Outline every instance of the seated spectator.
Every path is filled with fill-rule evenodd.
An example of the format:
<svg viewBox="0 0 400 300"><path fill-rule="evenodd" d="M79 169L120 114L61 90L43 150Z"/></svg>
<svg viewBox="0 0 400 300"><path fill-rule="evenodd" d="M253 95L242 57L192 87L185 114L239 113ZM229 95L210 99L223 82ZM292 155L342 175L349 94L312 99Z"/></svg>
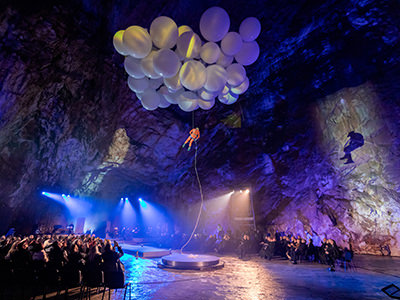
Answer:
<svg viewBox="0 0 400 300"><path fill-rule="evenodd" d="M241 241L240 239L239 248L239 258L242 259L246 257L248 253L250 246L250 239L249 235L245 234L243 234Z"/></svg>

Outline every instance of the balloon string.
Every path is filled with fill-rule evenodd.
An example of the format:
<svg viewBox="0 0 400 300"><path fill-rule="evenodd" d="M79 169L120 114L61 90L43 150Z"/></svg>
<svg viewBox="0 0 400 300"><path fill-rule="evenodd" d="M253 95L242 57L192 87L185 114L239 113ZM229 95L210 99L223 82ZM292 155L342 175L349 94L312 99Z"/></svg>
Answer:
<svg viewBox="0 0 400 300"><path fill-rule="evenodd" d="M201 197L201 203L199 212L197 218L196 223L192 232L188 240L182 247L180 250L182 255L183 252L183 249L188 245L192 238L198 226L202 211L203 207L204 200L201 182L199 176L197 168L197 154L198 150L197 141L195 141L195 163L194 167L198 183Z"/></svg>
<svg viewBox="0 0 400 300"><path fill-rule="evenodd" d="M180 250L181 254L183 253L183 249L188 245L192 238L198 226L200 219L203 207L204 201L204 199L202 187L197 168L197 159L198 149L197 140L195 140L195 154L194 167L198 184L201 197L201 203L200 208L195 225L193 230L187 242L182 246ZM192 114L192 123L194 129L194 111Z"/></svg>

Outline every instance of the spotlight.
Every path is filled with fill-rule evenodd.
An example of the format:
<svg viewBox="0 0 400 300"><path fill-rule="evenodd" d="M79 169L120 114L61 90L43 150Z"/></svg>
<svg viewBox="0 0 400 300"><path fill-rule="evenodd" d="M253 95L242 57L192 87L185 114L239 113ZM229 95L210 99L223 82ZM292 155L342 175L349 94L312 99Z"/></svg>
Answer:
<svg viewBox="0 0 400 300"><path fill-rule="evenodd" d="M70 198L70 195L67 195L68 198Z"/></svg>
<svg viewBox="0 0 400 300"><path fill-rule="evenodd" d="M140 202L143 201L142 198L138 198L138 199Z"/></svg>
<svg viewBox="0 0 400 300"><path fill-rule="evenodd" d="M62 197L65 197L67 195L63 194L62 193Z"/></svg>
<svg viewBox="0 0 400 300"><path fill-rule="evenodd" d="M247 188L245 192L248 193L251 191L248 189Z"/></svg>
<svg viewBox="0 0 400 300"><path fill-rule="evenodd" d="M123 201L123 198L121 198L121 201Z"/></svg>
<svg viewBox="0 0 400 300"><path fill-rule="evenodd" d="M240 194L241 193L244 191L240 190Z"/></svg>
<svg viewBox="0 0 400 300"><path fill-rule="evenodd" d="M42 191L42 195L45 195L47 193L43 192Z"/></svg>
<svg viewBox="0 0 400 300"><path fill-rule="evenodd" d="M125 200L126 201L130 200L126 197Z"/></svg>

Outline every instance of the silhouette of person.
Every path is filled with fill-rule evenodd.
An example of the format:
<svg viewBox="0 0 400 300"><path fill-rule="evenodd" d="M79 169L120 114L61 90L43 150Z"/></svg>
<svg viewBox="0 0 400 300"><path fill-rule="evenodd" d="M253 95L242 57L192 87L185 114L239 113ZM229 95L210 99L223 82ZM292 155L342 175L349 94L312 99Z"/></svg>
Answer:
<svg viewBox="0 0 400 300"><path fill-rule="evenodd" d="M344 156L340 158L342 160L347 159L347 161L343 163L346 164L355 163L352 159L351 152L358 148L359 148L364 145L364 139L362 134L351 131L347 136L349 139L344 146L344 150L345 154Z"/></svg>

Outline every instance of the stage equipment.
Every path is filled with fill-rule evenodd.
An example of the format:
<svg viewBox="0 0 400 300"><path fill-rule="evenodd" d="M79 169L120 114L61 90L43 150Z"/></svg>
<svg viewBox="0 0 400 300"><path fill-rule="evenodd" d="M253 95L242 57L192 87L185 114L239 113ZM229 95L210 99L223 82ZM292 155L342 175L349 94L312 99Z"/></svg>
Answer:
<svg viewBox="0 0 400 300"><path fill-rule="evenodd" d="M208 270L219 269L224 267L224 263L220 261L218 257L210 255L186 254L178 253L175 253L162 257L161 261L158 265L159 268L167 268L185 270Z"/></svg>
<svg viewBox="0 0 400 300"><path fill-rule="evenodd" d="M233 222L232 224L235 229L240 231L245 230L251 227L255 230L256 228L254 208L253 202L252 195L249 188L245 188L247 189L242 189L237 192L232 193L229 203L229 210L231 219Z"/></svg>
<svg viewBox="0 0 400 300"><path fill-rule="evenodd" d="M394 299L400 299L400 292L399 294L400 288L393 284L391 284L381 289L383 292L391 298Z"/></svg>

